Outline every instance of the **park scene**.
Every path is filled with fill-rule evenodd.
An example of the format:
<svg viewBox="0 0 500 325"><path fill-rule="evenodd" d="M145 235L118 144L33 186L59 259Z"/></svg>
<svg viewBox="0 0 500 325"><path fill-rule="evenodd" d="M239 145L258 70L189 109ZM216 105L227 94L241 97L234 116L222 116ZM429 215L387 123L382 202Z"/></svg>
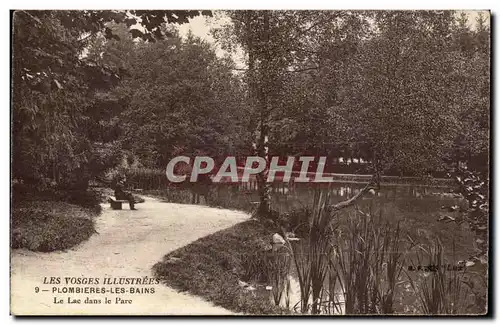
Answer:
<svg viewBox="0 0 500 325"><path fill-rule="evenodd" d="M10 218L11 314L18 315L394 315L484 315L489 312L490 128L490 11L439 10L15 10L11 12L11 214ZM57 278L98 278L84 284L93 288L88 295L69 297ZM98 294L103 281L119 285L138 278L152 278L151 285Z"/></svg>

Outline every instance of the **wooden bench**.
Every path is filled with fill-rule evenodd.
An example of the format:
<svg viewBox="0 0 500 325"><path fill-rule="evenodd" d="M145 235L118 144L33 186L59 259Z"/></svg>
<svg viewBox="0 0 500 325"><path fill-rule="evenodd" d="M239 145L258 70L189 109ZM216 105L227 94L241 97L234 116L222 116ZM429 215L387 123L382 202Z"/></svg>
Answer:
<svg viewBox="0 0 500 325"><path fill-rule="evenodd" d="M115 210L122 210L122 203L128 203L128 200L117 200L114 196L110 196L108 199L108 201L110 204L112 209Z"/></svg>

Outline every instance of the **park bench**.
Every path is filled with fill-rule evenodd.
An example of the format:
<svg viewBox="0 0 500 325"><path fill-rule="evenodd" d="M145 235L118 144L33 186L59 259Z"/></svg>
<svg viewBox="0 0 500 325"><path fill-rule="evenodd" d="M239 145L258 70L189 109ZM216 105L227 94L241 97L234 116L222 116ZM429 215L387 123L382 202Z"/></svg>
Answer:
<svg viewBox="0 0 500 325"><path fill-rule="evenodd" d="M128 200L119 200L114 197L115 196L111 196L108 198L108 202L110 203L112 209L115 210L122 210L122 203L128 203Z"/></svg>

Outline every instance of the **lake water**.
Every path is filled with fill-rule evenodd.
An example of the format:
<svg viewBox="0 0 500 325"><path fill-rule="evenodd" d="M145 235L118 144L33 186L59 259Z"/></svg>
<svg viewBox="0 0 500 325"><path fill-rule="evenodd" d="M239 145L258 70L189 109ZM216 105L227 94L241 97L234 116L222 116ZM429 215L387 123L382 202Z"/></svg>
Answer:
<svg viewBox="0 0 500 325"><path fill-rule="evenodd" d="M385 217L389 220L396 220L395 218L403 218L402 228L411 232L425 234L430 233L439 234L444 243L449 246L452 241L451 236L455 236L456 243L460 253L465 256L469 253L463 247L469 246L470 239L451 224L442 225L436 222L436 215L441 213L440 208L444 203L454 199L450 192L452 188L444 186L427 186L406 184L392 185L386 185L382 184L379 192L374 195L366 195L359 201L360 205L373 203L386 209ZM349 198L358 193L366 185L361 183L300 184L289 185L285 183L275 184L271 191L271 201L272 208L280 212L287 212L294 209L309 206L313 203L314 193L319 189L330 194L332 204ZM256 184L244 183L246 184L216 184L211 190L209 205L252 212L257 208L260 202ZM162 192L162 197L167 197L169 202L191 203L191 191L184 189L172 189ZM290 280L290 293L289 298L291 308L300 301L300 288L293 265ZM271 291L262 290L261 294L272 303ZM336 294L340 303L343 299L343 295L339 290ZM344 306L340 304L340 312L336 312L342 315ZM208 204L202 196L200 204ZM283 305L286 298L282 298Z"/></svg>
<svg viewBox="0 0 500 325"><path fill-rule="evenodd" d="M309 184L295 184L289 187L287 183L273 184L271 192L271 202L273 209L282 212L287 212L294 209L306 207L312 204L315 191L319 189L330 194L331 203L335 203L349 198L358 193L366 184L351 183ZM246 211L253 211L258 205L260 200L256 185L251 183L244 183L235 185L217 184L212 192L213 199L220 207L242 209ZM382 185L380 191L374 195L385 201L401 199L411 199L434 200L438 197L451 196L450 192L452 188L443 186L439 187L434 187L418 185ZM365 199L371 198L371 195L366 195Z"/></svg>
<svg viewBox="0 0 500 325"><path fill-rule="evenodd" d="M414 185L382 185L380 191L374 195L365 195L360 202L369 202L374 201L383 206L389 205L406 206L409 210L417 214L422 211L418 216L409 216L409 218L430 218L434 213L438 213L442 203L453 199L451 192L452 188L443 186L437 187ZM279 184L272 188L271 194L272 208L281 212L286 212L298 208L312 205L314 193L319 189L330 194L332 204L349 198L358 193L366 184L339 183L316 185L302 184L289 187L284 184ZM224 200L225 207L241 208L245 207L256 208L259 203L259 196L256 188L245 184L233 187L219 186L215 193ZM300 287L293 263L289 279L290 287L288 298L290 308L300 309ZM335 314L345 314L344 297L339 287L335 293L338 305ZM281 306L285 307L287 298L285 292L280 302ZM270 291L261 293L269 296L270 303L274 303L272 297L272 293ZM423 228L428 229L425 224Z"/></svg>

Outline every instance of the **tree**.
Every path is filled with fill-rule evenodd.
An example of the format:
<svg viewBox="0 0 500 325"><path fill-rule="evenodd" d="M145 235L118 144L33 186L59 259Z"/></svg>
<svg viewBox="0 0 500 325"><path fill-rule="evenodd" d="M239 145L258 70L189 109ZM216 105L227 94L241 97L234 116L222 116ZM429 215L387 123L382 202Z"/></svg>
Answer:
<svg viewBox="0 0 500 325"><path fill-rule="evenodd" d="M453 143L453 147L447 155L448 162L456 168L460 162L477 172L481 172L484 178L489 172L489 167L490 99L490 61L489 29L486 24L485 16L479 15L475 29L471 29L467 24L467 17L463 14L458 20L453 35L453 44L457 59L455 69L450 79L450 86L458 94L454 100L461 109L458 117L460 124L460 132Z"/></svg>
<svg viewBox="0 0 500 325"><path fill-rule="evenodd" d="M164 36L160 27L165 21L182 23L187 21L189 17L200 15L199 11L85 11L15 11L13 19L13 151L13 177L30 183L47 184L70 183L69 186L85 187L89 177L88 164L101 154L89 136L89 131L98 129L99 118L96 92L114 87L120 80L119 72L88 57L86 53L92 41L102 35L108 39L117 39L107 24L111 22L119 23L124 22L130 26L137 26L130 29L131 35L151 42Z"/></svg>
<svg viewBox="0 0 500 325"><path fill-rule="evenodd" d="M236 11L228 13L233 24L219 31L215 35L230 35L228 49L240 44L247 54L248 69L246 75L250 105L254 108L254 119L260 135L256 144L258 154L263 157L270 153L295 154L301 150L296 147L315 147L317 153L330 153L334 151L361 156L373 163L372 170L375 174L394 173L401 175L424 175L445 169L446 165L443 159L460 136L464 103L459 95L464 89L457 75L460 66L485 67L463 59L454 49L455 11L319 12L309 11L295 12ZM268 192L265 184L261 184L261 206L267 211ZM486 80L485 69L482 74L465 71L466 79L481 75L481 80ZM308 138L325 143L317 144L307 143ZM266 176L265 170L260 177L261 182ZM469 104L485 101L469 100ZM266 144L272 134L274 140Z"/></svg>
<svg viewBox="0 0 500 325"><path fill-rule="evenodd" d="M468 27L466 15L462 14L457 21L453 34L454 50L457 54L457 63L456 68L452 76L450 84L457 93L456 100L461 109L458 115L460 126L460 131L447 155L447 161L450 165L449 171L457 183L456 192L460 193L469 203L463 219L456 222L466 221L475 235L475 246L477 253L472 259L484 263L488 262L489 224L489 176L490 94L490 60L489 29L486 22L486 18L481 14L477 18L475 29Z"/></svg>
<svg viewBox="0 0 500 325"><path fill-rule="evenodd" d="M180 155L205 155L217 157L240 154L245 136L245 105L242 101L242 86L240 80L232 74L233 63L226 58L218 58L213 47L190 33L184 41L173 28L168 31L170 38L154 43L134 42L130 39L115 40L108 42L104 51L103 60L121 67L128 72L120 85L111 92L121 104L119 116L122 123L120 139L124 149L132 153L144 166L164 168L171 158ZM125 27L116 25L116 33Z"/></svg>
<svg viewBox="0 0 500 325"><path fill-rule="evenodd" d="M229 49L234 48L235 43L242 47L247 55L247 62L248 68L246 76L248 101L254 110L252 121L256 128L255 153L266 161L268 166L270 150L273 153L280 150L270 139L270 135L273 133L272 126L279 127L281 121L277 117L282 111L277 108L283 108L285 91L284 86L288 73L293 72L297 66L306 65L308 58L303 55L303 51L299 51L305 43L309 43L308 37L315 32L314 28L318 25L323 24L340 14L333 12L323 12L318 19L317 12L309 11L300 12L296 11L233 11L227 13L231 19L232 23L215 32L216 37L231 35L222 45ZM259 215L266 216L270 210L270 184L267 183L268 167L257 175L260 198Z"/></svg>
<svg viewBox="0 0 500 325"><path fill-rule="evenodd" d="M453 54L448 50L450 45L450 33L453 20L453 12L380 12L375 15L374 36L364 41L343 72L344 83L339 91L342 95L341 106L342 115L347 122L347 129L351 137L351 141L363 143L376 168L381 172L386 172L391 169L400 173L423 175L441 168L443 163L442 158L458 131L458 123L456 118L457 108L453 102L455 94L448 86L448 78L453 69L455 59Z"/></svg>

